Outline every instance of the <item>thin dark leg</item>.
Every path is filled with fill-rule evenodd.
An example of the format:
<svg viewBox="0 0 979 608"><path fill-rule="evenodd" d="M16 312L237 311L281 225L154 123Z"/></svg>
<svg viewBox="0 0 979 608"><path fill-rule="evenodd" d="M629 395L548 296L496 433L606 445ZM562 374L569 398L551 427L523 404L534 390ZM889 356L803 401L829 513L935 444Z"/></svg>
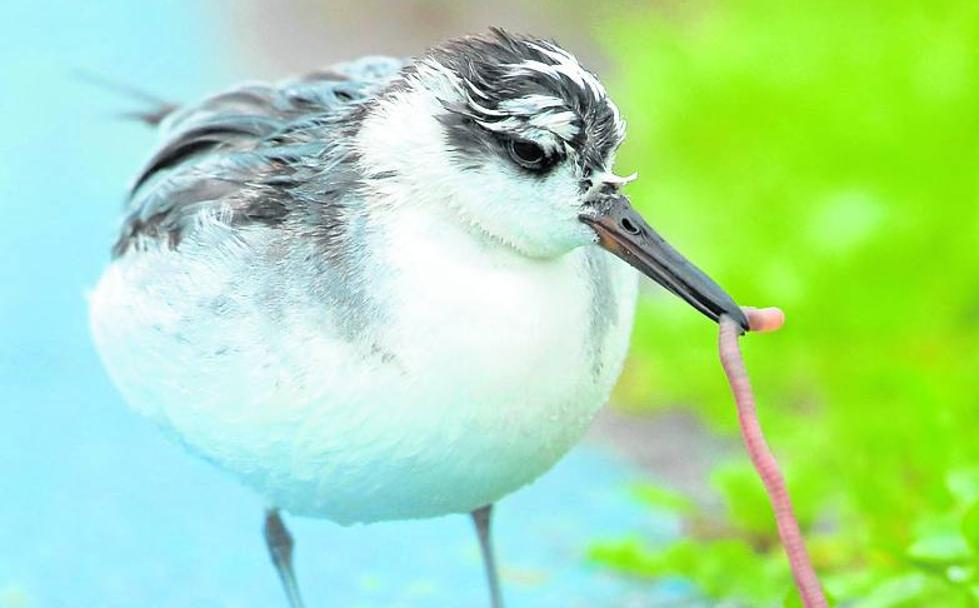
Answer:
<svg viewBox="0 0 979 608"><path fill-rule="evenodd" d="M280 577L291 608L303 608L303 604L293 569L292 562L293 539L276 509L270 509L266 511L264 530L264 535L272 561Z"/></svg>
<svg viewBox="0 0 979 608"><path fill-rule="evenodd" d="M490 592L492 608L503 608L503 602L498 577L491 535L491 520L493 504L474 510L471 514L478 536L486 575Z"/></svg>

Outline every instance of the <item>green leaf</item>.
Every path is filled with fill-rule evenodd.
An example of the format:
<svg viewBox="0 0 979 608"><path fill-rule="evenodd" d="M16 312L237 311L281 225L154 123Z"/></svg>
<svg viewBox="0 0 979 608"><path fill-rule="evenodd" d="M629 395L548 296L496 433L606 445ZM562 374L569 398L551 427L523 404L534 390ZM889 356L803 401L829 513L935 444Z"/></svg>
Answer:
<svg viewBox="0 0 979 608"><path fill-rule="evenodd" d="M857 603L857 608L892 608L918 606L918 601L924 598L928 588L926 575L915 572L902 575L888 579L875 588L873 592L862 601Z"/></svg>
<svg viewBox="0 0 979 608"><path fill-rule="evenodd" d="M907 550L908 557L915 561L927 564L943 565L961 563L967 561L971 555L970 549L964 538L960 535L954 534L943 534L920 539L913 543Z"/></svg>
<svg viewBox="0 0 979 608"><path fill-rule="evenodd" d="M733 461L721 465L712 472L711 482L722 494L730 518L737 527L753 534L773 536L777 533L772 509L763 485L754 469L745 461Z"/></svg>
<svg viewBox="0 0 979 608"><path fill-rule="evenodd" d="M960 584L972 581L976 574L975 569L969 566L954 565L948 567L945 573L946 577L951 583Z"/></svg>
<svg viewBox="0 0 979 608"><path fill-rule="evenodd" d="M951 471L946 475L946 485L949 491L959 504L968 505L979 502L979 466L959 468Z"/></svg>
<svg viewBox="0 0 979 608"><path fill-rule="evenodd" d="M961 524L962 528L962 533L965 540L976 554L979 554L979 501L977 501L963 515Z"/></svg>
<svg viewBox="0 0 979 608"><path fill-rule="evenodd" d="M664 562L658 553L645 548L639 540L634 538L614 541L596 542L589 547L586 554L588 559L596 563L605 565L621 572L636 576L649 577L664 574Z"/></svg>
<svg viewBox="0 0 979 608"><path fill-rule="evenodd" d="M801 597L797 589L793 587L788 590L783 601L783 608L805 608L802 602Z"/></svg>
<svg viewBox="0 0 979 608"><path fill-rule="evenodd" d="M652 484L642 483L632 487L631 492L634 497L643 503L654 508L670 511L682 515L686 515L695 511L696 507L693 501L682 494Z"/></svg>
<svg viewBox="0 0 979 608"><path fill-rule="evenodd" d="M794 585L788 589L783 601L783 608L805 608L798 590ZM833 608L836 604L835 598L830 595L823 586L823 593L827 601L829 608Z"/></svg>

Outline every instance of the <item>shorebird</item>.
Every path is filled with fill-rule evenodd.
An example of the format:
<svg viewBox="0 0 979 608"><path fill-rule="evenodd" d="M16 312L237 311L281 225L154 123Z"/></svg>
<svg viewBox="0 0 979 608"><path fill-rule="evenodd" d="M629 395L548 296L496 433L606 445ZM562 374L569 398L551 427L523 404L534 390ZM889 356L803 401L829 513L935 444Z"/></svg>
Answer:
<svg viewBox="0 0 979 608"><path fill-rule="evenodd" d="M626 125L598 78L555 42L493 29L487 34L450 40L413 59L367 57L276 85L246 84L182 108L166 107L145 117L160 128L161 143L134 183L112 259L90 297L91 328L104 364L126 401L195 453L233 474L267 500L264 537L292 608L303 605L292 567L293 542L279 511L347 524L471 513L476 526L493 606L502 606L490 536L492 504L543 474L579 440L614 385L626 353L637 293L637 268L713 320L726 313L748 328L743 313L720 287L668 245L636 212L620 189L631 180L611 171Z"/></svg>

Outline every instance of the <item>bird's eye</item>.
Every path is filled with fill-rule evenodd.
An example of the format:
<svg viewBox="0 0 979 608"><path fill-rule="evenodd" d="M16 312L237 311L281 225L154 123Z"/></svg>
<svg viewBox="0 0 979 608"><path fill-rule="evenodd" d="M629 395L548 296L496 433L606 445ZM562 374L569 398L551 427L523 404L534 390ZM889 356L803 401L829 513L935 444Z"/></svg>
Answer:
<svg viewBox="0 0 979 608"><path fill-rule="evenodd" d="M514 139L509 141L508 146L509 157L517 164L526 169L537 172L543 172L550 168L555 164L556 158L550 155L539 145L531 141L525 140Z"/></svg>

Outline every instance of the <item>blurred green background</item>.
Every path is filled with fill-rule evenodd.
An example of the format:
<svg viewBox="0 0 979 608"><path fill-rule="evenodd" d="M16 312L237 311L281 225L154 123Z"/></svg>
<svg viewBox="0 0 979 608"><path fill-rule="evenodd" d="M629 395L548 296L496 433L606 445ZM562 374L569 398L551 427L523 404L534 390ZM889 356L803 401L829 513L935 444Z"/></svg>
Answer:
<svg viewBox="0 0 979 608"><path fill-rule="evenodd" d="M611 86L629 122L629 139L620 157L621 170L641 172L631 192L651 222L694 257L743 303L783 306L789 320L783 332L744 339L764 427L782 463L818 569L832 597L861 606L979 606L979 134L979 2L815 1L746 0L714 3L677 12L619 15L602 28L601 38L620 72ZM722 500L710 509L663 489L639 492L653 507L679 509L688 525L686 538L665 549L649 549L637 538L596 544L591 555L612 568L644 577L680 572L699 581L714 597L768 604L786 595L790 581L763 490L740 453L715 465L710 482ZM682 402L718 433L734 433L737 418L717 368L713 330L674 301L657 293L642 300L632 356L617 395L617 405L652 413Z"/></svg>
<svg viewBox="0 0 979 608"><path fill-rule="evenodd" d="M3 238L0 356L0 390L16 389L3 412L14 441L0 441L0 460L25 487L41 471L66 469L64 453L95 476L115 466L126 437L149 442L133 428L90 350L80 293L103 266L124 184L152 144L152 133L108 119L133 106L70 79L72 68L86 68L177 101L190 100L244 79L275 79L367 53L416 54L439 40L496 25L558 39L601 75L630 125L617 171L641 175L627 190L652 225L744 304L782 306L789 320L782 332L742 340L769 440L782 465L817 568L837 605L861 607L979 607L979 4L976 0L892 1L666 0L502 2L280 0L218 0L206 3L29 3L6 17L0 43L22 40L4 53L8 93L0 97L6 147L0 169L0 202L9 208ZM617 450L657 480L632 487L632 499L658 521L673 516L683 523L679 540L667 543L639 527L630 535L605 537L597 524L585 559L607 575L651 582L678 576L694 581L713 606L778 606L796 601L765 495L739 444L734 406L716 360L716 328L660 288L645 284L630 358L610 408L599 417L588 440ZM153 482L131 472L129 481L65 490L58 476L37 484L36 494L87 498L88 511L111 515L132 488ZM44 539L43 526L76 526L77 503L55 513L51 497L19 508L14 527ZM132 466L165 480L179 465L152 454ZM50 428L50 419L82 420L60 436ZM123 547L93 535L86 548ZM39 547L45 563L58 561L54 548ZM12 571L22 555L6 554L0 561ZM51 444L25 453L38 437ZM44 398L58 410L39 414ZM120 536L142 538L121 525ZM0 594L0 605L20 605Z"/></svg>

